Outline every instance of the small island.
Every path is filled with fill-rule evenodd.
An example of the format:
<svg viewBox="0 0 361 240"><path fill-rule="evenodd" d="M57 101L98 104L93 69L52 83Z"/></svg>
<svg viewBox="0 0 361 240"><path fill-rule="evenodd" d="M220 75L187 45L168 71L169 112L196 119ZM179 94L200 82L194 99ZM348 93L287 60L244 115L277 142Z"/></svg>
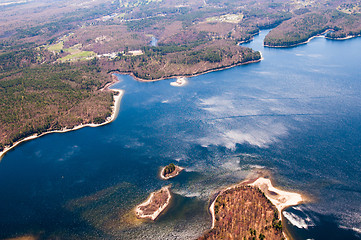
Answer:
<svg viewBox="0 0 361 240"><path fill-rule="evenodd" d="M168 165L164 167L163 167L160 173L160 177L165 180L167 180L176 176L181 172L184 168L183 168L172 163Z"/></svg>
<svg viewBox="0 0 361 240"><path fill-rule="evenodd" d="M251 183L245 182L239 184L228 188L219 193L211 205L210 210L212 217L212 229L199 238L198 240L213 239L284 239L285 235L283 231L280 212L287 206L296 205L304 200L300 194L282 191L273 187L269 179L259 178Z"/></svg>
<svg viewBox="0 0 361 240"><path fill-rule="evenodd" d="M166 208L169 204L171 197L169 186L165 186L159 190L150 194L149 198L147 200L136 207L135 212L137 217L143 219L149 219L154 221Z"/></svg>

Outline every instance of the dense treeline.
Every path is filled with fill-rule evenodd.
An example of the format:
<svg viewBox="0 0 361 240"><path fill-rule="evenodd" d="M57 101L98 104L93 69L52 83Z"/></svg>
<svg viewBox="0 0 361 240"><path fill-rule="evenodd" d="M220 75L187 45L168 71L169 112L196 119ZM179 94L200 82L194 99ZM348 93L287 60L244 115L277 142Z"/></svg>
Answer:
<svg viewBox="0 0 361 240"><path fill-rule="evenodd" d="M334 10L331 11L317 12L307 13L291 19L282 23L282 24L272 30L266 37L264 41L265 45L270 46L280 46L284 47L293 46L306 41L310 38L326 31L327 30L332 30L326 36L333 39L342 38L350 36L358 36L361 32L361 14L350 15Z"/></svg>
<svg viewBox="0 0 361 240"><path fill-rule="evenodd" d="M44 64L40 65L25 65L21 66L21 70L17 67L12 68L12 71L2 72L0 75L0 122L1 126L0 133L0 151L5 146L33 134L40 134L46 131L52 130L56 130L66 127L70 128L81 123L100 123L105 121L105 119L111 115L112 93L106 91L102 92L96 91L104 86L106 82L110 80L108 74L100 72L98 66L89 64ZM17 60L20 55L16 52L13 57L7 57L11 62Z"/></svg>
<svg viewBox="0 0 361 240"><path fill-rule="evenodd" d="M22 50L18 51L5 53L0 55L0 73L3 72L18 69L22 69L20 68L31 66L29 65L37 62L36 51L32 49L25 49L27 50Z"/></svg>
<svg viewBox="0 0 361 240"><path fill-rule="evenodd" d="M164 45L157 47L147 47L143 48L144 54L139 56L120 56L112 61L102 60L101 63L103 68L109 71L132 72L135 77L147 80L158 79L175 76L189 76L205 72L211 70L221 69L225 67L234 66L238 64L260 60L261 56L259 52L253 50L248 48L237 46L234 41L220 40L216 40L209 43L198 44L200 43L185 45Z"/></svg>
<svg viewBox="0 0 361 240"><path fill-rule="evenodd" d="M288 22L285 22L278 27L271 31L266 37L264 41L266 45L271 46L292 46L301 42L307 41L311 37L321 33L328 29L327 22L328 24L328 20L323 14L315 13L308 13L292 20ZM297 29L297 31L293 30Z"/></svg>
<svg viewBox="0 0 361 240"><path fill-rule="evenodd" d="M213 229L203 235L199 240L236 239L262 239L279 240L283 239L282 228L282 224L278 217L278 211L274 205L269 201L260 189L249 186L238 186L238 187L227 190L219 195L216 199L214 206L214 210L215 224Z"/></svg>

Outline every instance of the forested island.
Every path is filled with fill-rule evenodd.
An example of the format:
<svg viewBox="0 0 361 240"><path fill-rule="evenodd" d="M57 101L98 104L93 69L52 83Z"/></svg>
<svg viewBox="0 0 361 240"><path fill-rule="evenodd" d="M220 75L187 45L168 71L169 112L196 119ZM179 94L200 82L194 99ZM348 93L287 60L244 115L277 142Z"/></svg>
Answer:
<svg viewBox="0 0 361 240"><path fill-rule="evenodd" d="M160 175L162 179L167 180L176 176L181 172L184 168L178 166L172 163L166 166L161 169Z"/></svg>
<svg viewBox="0 0 361 240"><path fill-rule="evenodd" d="M276 208L265 196L263 192L256 188L247 185L245 186L241 186L227 190L217 197L214 204L214 209L215 223L213 229L208 232L198 239L200 240L211 239L259 239L283 239L282 224Z"/></svg>
<svg viewBox="0 0 361 240"><path fill-rule="evenodd" d="M36 1L6 1L0 5L2 12L0 35L0 124L0 151L31 135L90 123L95 124L104 123L111 114L113 102L112 92L102 90L107 84L113 81L110 74L115 72L129 74L142 81L152 81L175 77L190 76L244 64L261 61L261 53L238 45L252 39L261 29L273 28L265 38L265 45L272 47L290 47L304 42L316 35L326 32L326 37L332 39L342 39L359 36L361 32L360 4L344 1L274 1L270 2L262 0L237 2L229 0L202 1L198 0L180 1L142 1L137 0L115 1L99 0L83 3L79 0L58 2Z"/></svg>
<svg viewBox="0 0 361 240"><path fill-rule="evenodd" d="M248 180L236 185L223 190L217 195L210 208L212 216L212 229L207 232L197 240L214 239L269 239L285 239L286 235L284 233L280 214L284 208L301 203L304 199L300 194L283 191L273 187L270 180L262 177L255 180Z"/></svg>

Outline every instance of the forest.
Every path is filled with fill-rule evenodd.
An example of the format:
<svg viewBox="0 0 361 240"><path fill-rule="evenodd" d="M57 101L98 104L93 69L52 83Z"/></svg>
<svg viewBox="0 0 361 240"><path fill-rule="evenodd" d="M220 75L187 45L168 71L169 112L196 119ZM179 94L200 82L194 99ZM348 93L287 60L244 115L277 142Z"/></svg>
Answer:
<svg viewBox="0 0 361 240"><path fill-rule="evenodd" d="M111 81L107 73L102 73L97 65L87 64L51 64L45 63L40 65L36 64L37 59L41 53L34 51L24 51L9 53L0 56L1 65L2 69L7 70L0 73L0 107L1 111L0 118L0 151L6 146L11 145L15 142L28 136L35 134L39 134L51 130L58 130L64 128L71 128L82 123L100 123L105 121L111 114L111 109L113 98L111 92L99 91L106 83Z"/></svg>
<svg viewBox="0 0 361 240"><path fill-rule="evenodd" d="M326 38L335 39L344 38L348 36L357 36L361 34L361 17L358 15L351 15L335 10L331 10L329 11L307 13L292 19L281 24L270 32L265 38L264 43L267 46L284 47L293 46L306 41L312 37L326 32Z"/></svg>
<svg viewBox="0 0 361 240"><path fill-rule="evenodd" d="M273 239L277 240L284 239L282 232L282 223L279 219L278 211L274 205L269 201L260 189L249 186L241 185L227 190L219 195L216 199L214 205L214 215L215 221L214 228L207 232L197 240L236 239Z"/></svg>

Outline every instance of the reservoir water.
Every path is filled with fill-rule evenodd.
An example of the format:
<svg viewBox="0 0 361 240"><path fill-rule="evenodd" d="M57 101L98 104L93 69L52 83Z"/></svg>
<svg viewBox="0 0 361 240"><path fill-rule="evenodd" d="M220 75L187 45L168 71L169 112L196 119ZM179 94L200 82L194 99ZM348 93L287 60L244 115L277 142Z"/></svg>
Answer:
<svg viewBox="0 0 361 240"><path fill-rule="evenodd" d="M0 162L0 240L15 236L32 235L41 239L194 239L211 226L211 218L207 210L210 198L220 189L231 184L237 183L261 171L271 176L275 184L285 189L302 192L311 200L299 206L291 207L284 211L284 224L295 239L361 239L361 38L344 41L332 41L321 38L313 39L309 44L287 49L263 48L262 41L268 31L262 31L252 42L244 45L261 51L264 59L259 63L242 66L189 78L184 87L174 87L169 84L175 79L149 83L140 83L125 75L118 75L120 82L112 87L125 90L118 117L115 121L102 127L88 128L61 134L50 134L22 144L6 154ZM155 222L141 221L134 217L133 208L146 199L151 192L171 183L174 196L169 210ZM173 162L187 169L170 181L162 181L158 176L160 167Z"/></svg>

